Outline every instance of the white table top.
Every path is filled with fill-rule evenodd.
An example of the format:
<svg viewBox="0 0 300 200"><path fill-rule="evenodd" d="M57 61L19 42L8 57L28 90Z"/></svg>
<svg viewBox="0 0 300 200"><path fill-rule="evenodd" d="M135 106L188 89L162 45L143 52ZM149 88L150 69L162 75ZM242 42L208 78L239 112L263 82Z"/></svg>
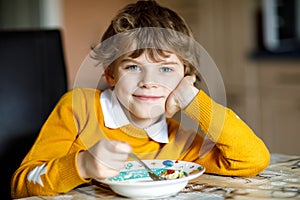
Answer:
<svg viewBox="0 0 300 200"><path fill-rule="evenodd" d="M245 177L228 177L205 174L196 179L192 180L182 191L175 196L168 198L164 198L164 200L173 199L183 200L192 199L202 200L221 199L252 199L250 200L259 199L300 199L300 156L293 156L278 154L271 154L271 162L267 169L256 176L247 178ZM79 187L65 194L50 197L40 196L31 197L21 199L32 200L42 199L53 200L65 200L70 199L75 200L88 199L103 199L122 200L127 198L118 196L106 186L102 185L89 185L87 186Z"/></svg>

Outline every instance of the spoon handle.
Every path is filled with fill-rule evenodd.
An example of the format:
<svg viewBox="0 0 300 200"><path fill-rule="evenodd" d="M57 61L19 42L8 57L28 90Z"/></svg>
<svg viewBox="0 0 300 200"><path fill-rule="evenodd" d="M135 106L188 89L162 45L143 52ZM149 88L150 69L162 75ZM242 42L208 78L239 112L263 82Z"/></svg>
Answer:
<svg viewBox="0 0 300 200"><path fill-rule="evenodd" d="M140 159L140 158L133 153L130 153L129 156L138 162L142 165L143 165L143 168L144 166L149 173L149 171L152 172L152 170L141 160Z"/></svg>
<svg viewBox="0 0 300 200"><path fill-rule="evenodd" d="M142 165L147 171L149 175L152 179L156 181L159 180L165 180L165 178L159 176L154 173L141 159L140 161L140 158L133 153L130 153L129 156L130 157L132 158Z"/></svg>

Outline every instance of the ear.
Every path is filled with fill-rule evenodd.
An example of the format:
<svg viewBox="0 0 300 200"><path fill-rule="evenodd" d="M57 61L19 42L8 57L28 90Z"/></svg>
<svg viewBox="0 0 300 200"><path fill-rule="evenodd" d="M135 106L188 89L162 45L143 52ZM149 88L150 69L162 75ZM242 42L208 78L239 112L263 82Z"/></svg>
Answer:
<svg viewBox="0 0 300 200"><path fill-rule="evenodd" d="M107 84L111 87L115 86L115 81L113 75L112 77L111 69L108 67L107 67L104 72L105 74Z"/></svg>

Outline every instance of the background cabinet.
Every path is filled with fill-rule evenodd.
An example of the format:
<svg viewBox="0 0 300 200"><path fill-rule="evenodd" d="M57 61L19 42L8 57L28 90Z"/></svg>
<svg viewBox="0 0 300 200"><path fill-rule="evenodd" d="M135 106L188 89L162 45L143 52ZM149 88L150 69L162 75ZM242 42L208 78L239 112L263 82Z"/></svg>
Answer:
<svg viewBox="0 0 300 200"><path fill-rule="evenodd" d="M298 62L290 62L286 64L282 62L266 62L262 63L259 63L260 69L259 75L260 85L261 113L262 136L269 147L273 152L276 152L292 154L299 154L300 150L299 144L300 138L300 66Z"/></svg>
<svg viewBox="0 0 300 200"><path fill-rule="evenodd" d="M242 119L246 121L259 137L265 141L272 153L300 154L300 146L296 144L300 139L300 58L295 57L291 60L286 58L281 59L275 58L254 60L250 55L258 47L257 26L257 14L263 0L172 0L168 1L162 0L156 0L162 5L172 8L182 15L192 28L196 39L210 55L218 67L223 79L227 96L227 106L233 109ZM63 37L69 84L71 89L81 63L92 47L100 41L101 36L118 10L127 4L137 0L114 0L114 5L109 1L89 0L88 2L81 0L28 0L24 1L20 0L9 1L5 0L0 0L0 24L0 28L13 28L44 27L42 18L46 16L37 5L46 5L46 2L51 2L56 13L52 12L55 16L59 16L62 20L51 20L61 26ZM15 12L12 19L10 14L11 6Z"/></svg>
<svg viewBox="0 0 300 200"><path fill-rule="evenodd" d="M189 22L197 40L209 53L216 63L222 75L224 81L227 97L227 106L233 109L242 119L246 121L259 137L264 140L271 152L276 153L299 154L300 150L300 145L298 144L300 140L300 58L294 57L293 60L283 57L280 59L275 56L268 58L253 59L250 55L258 47L257 28L257 13L261 6L261 1L243 0L202 0L194 1L190 0L182 1L177 0L168 2L168 5L176 10Z"/></svg>

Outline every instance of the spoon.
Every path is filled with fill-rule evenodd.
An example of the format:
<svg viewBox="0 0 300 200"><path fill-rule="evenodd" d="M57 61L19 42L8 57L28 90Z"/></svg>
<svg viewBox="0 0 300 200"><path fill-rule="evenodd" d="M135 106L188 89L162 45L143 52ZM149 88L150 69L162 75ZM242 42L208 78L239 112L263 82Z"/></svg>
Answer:
<svg viewBox="0 0 300 200"><path fill-rule="evenodd" d="M133 153L130 153L129 156L130 157L132 158L142 165L147 171L151 179L155 181L166 180L166 178L156 175L144 162Z"/></svg>

